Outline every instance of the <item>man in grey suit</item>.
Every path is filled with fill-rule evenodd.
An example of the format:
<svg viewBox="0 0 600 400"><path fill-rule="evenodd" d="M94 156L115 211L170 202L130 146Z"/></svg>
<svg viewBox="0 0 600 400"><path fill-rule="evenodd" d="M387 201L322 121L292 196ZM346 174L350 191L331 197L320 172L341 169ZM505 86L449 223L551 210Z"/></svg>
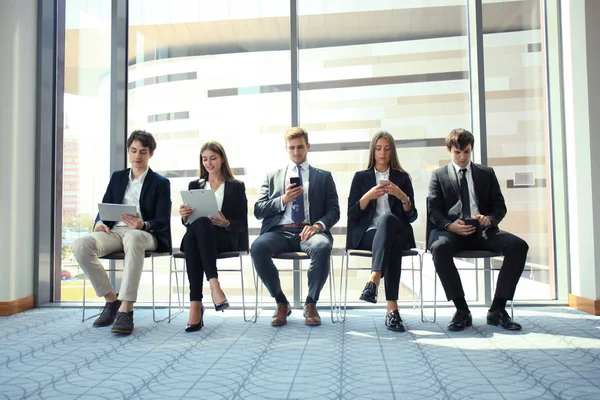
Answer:
<svg viewBox="0 0 600 400"><path fill-rule="evenodd" d="M276 253L302 251L309 254L311 261L308 273L308 294L305 301L304 314L306 325L317 326L322 323L316 307L320 292L326 282L330 268L329 261L333 243L333 239L330 230L340 218L340 210L336 188L330 172L315 168L308 164L307 155L310 146L307 132L301 128L294 127L287 130L284 136L287 149L291 162L288 166L267 175L254 208L255 218L263 220L260 235L252 244L251 255L257 273L277 303L277 309L271 322L271 326L281 326L287 324L287 318L291 313L291 308L281 288L278 270L271 259Z"/></svg>

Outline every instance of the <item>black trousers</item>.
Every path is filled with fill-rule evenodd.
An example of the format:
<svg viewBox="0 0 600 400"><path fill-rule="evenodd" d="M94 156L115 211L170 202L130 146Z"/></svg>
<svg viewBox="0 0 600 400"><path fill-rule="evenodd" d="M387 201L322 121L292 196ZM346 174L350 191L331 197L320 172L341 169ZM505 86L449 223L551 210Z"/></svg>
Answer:
<svg viewBox="0 0 600 400"><path fill-rule="evenodd" d="M385 214L379 222L377 229L367 231L364 235L359 244L359 249L372 251L372 271L381 271L384 278L386 301L398 301L401 272L402 253L408 246L408 241L407 230L403 223L399 218L392 214Z"/></svg>
<svg viewBox="0 0 600 400"><path fill-rule="evenodd" d="M210 219L206 217L198 218L198 219L188 226L185 234L183 238L183 244L186 262L186 267L190 288L190 301L202 301L203 274L206 274L207 281L213 278L218 278L218 273L216 263L216 257L218 253L235 250L231 238L231 234L224 229L219 227L215 227Z"/></svg>
<svg viewBox="0 0 600 400"><path fill-rule="evenodd" d="M461 236L448 231L435 229L431 232L429 241L436 271L444 288L448 300L454 300L465 296L459 274L455 265L453 257L459 250L485 250L500 253L505 257L499 274L495 294L496 298L511 300L525 265L528 248L527 242L515 235L502 231L497 228L491 228L482 231L478 231L470 236Z"/></svg>

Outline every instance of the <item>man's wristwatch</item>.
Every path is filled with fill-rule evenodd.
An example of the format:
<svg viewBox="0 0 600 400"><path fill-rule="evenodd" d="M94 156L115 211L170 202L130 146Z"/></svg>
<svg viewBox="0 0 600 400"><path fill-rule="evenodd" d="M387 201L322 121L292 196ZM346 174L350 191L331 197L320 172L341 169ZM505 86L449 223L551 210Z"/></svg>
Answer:
<svg viewBox="0 0 600 400"><path fill-rule="evenodd" d="M147 221L144 221L144 225L143 229L146 231L149 231L150 225Z"/></svg>

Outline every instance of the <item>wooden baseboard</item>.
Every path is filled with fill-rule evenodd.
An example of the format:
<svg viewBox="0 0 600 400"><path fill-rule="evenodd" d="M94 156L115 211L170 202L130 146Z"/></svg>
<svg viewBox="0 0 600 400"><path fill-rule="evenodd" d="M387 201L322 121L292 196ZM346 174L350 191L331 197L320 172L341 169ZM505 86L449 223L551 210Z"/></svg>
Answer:
<svg viewBox="0 0 600 400"><path fill-rule="evenodd" d="M35 297L32 295L27 297L19 299L14 300L9 302L0 302L0 316L7 316L22 312L28 310L35 308Z"/></svg>
<svg viewBox="0 0 600 400"><path fill-rule="evenodd" d="M577 296L569 293L568 298L568 303L569 307L577 309L588 313L596 316L600 315L600 300L594 300L583 297Z"/></svg>

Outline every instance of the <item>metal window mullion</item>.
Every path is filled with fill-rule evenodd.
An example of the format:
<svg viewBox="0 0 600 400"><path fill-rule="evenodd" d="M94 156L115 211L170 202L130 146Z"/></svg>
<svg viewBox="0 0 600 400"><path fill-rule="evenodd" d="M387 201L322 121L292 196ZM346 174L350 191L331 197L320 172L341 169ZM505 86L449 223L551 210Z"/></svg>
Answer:
<svg viewBox="0 0 600 400"><path fill-rule="evenodd" d="M485 86L484 55L483 33L482 0L467 0L468 45L471 116L471 129L476 138L473 156L479 155L479 164L488 165L487 150L487 132L486 119ZM484 301L486 305L491 305L491 285L492 281L491 277L490 260L484 260L483 285L481 285L484 289ZM479 299L479 293L477 295Z"/></svg>
<svg viewBox="0 0 600 400"><path fill-rule="evenodd" d="M111 81L110 104L110 173L127 167L127 154L125 149L127 133L127 104L128 40L128 16L129 0L112 0L111 9ZM112 259L109 263L111 271L110 279L115 288L119 285L114 270L116 262Z"/></svg>

